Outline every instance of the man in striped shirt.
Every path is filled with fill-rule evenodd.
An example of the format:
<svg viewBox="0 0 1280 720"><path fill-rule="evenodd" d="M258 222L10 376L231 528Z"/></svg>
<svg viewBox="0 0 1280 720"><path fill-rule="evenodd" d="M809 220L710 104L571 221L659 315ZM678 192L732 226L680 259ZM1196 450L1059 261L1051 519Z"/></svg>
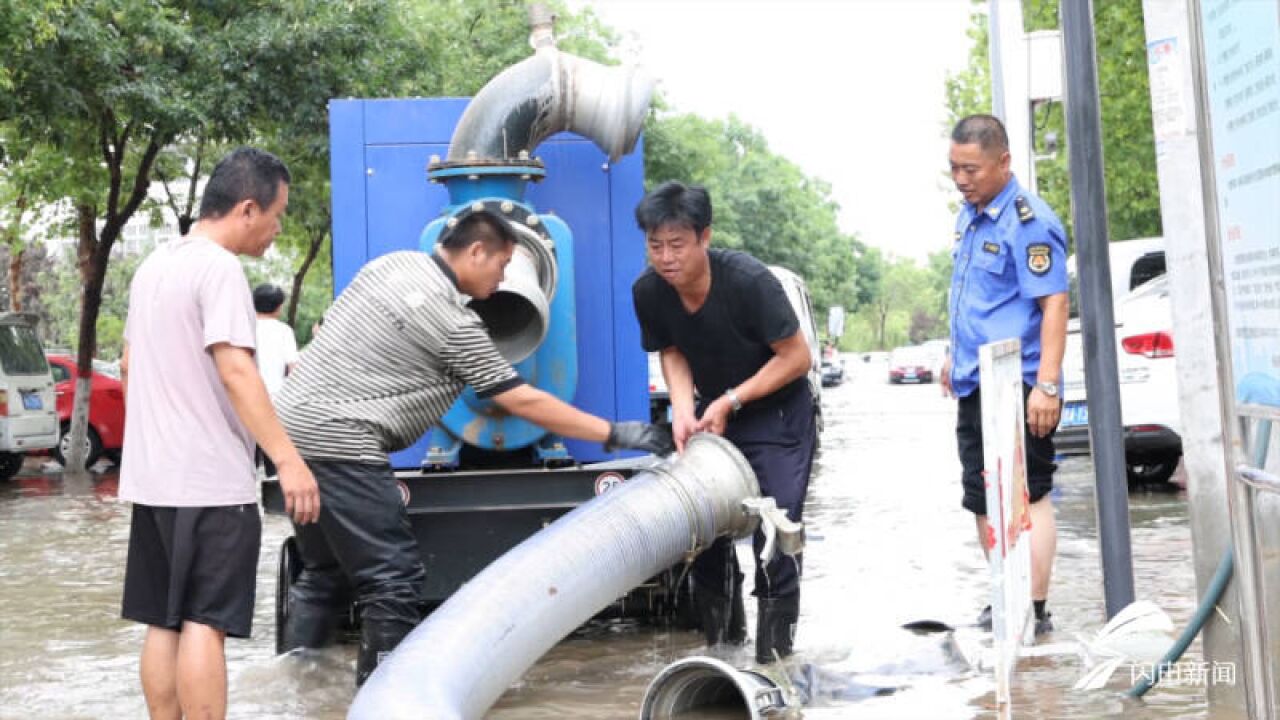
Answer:
<svg viewBox="0 0 1280 720"><path fill-rule="evenodd" d="M505 219L485 209L467 209L441 234L438 254L409 251L389 253L365 265L326 313L324 330L305 351L277 400L281 420L319 483L323 510L318 525L294 527L304 569L291 591L291 610L282 647L318 647L326 644L332 631L333 606L343 586L353 587L361 613L362 635L357 664L357 685L363 682L378 664L421 619L424 570L387 454L408 447L439 421L468 384L507 411L560 435L604 442L607 449L637 449L663 454L673 450L669 434L643 422L611 422L579 410L548 393L526 384L496 349L478 315L466 305L469 299L485 299L496 291L514 251L516 237Z"/></svg>

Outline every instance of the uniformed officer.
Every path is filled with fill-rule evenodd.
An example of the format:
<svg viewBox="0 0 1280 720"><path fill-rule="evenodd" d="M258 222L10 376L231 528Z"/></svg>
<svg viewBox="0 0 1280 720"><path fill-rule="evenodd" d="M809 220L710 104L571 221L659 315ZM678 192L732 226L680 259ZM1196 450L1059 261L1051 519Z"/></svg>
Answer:
<svg viewBox="0 0 1280 720"><path fill-rule="evenodd" d="M985 114L963 118L952 131L950 151L951 175L965 202L957 218L950 306L952 353L942 373L943 391L958 397L957 445L963 469L964 507L975 514L980 543L986 551L988 530L983 477L983 447L978 362L978 349L985 343L1015 337L1020 339L1026 408L1026 457L1032 531L1032 591L1038 635L1053 630L1045 605L1056 546L1056 525L1049 495L1055 470L1053 436L1061 410L1061 369L1068 317L1068 281L1065 268L1065 230L1050 208L1040 199L1023 189L1011 172L1007 133L998 119ZM979 617L979 624L990 629L990 606Z"/></svg>

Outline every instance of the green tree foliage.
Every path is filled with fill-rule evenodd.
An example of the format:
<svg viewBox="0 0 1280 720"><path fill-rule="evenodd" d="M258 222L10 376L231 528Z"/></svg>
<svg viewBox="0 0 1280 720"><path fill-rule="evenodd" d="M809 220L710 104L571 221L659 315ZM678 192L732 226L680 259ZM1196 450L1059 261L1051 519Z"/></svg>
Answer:
<svg viewBox="0 0 1280 720"><path fill-rule="evenodd" d="M873 300L857 311L851 321L851 330L843 347L850 349L888 350L901 345L917 344L926 340L945 336L949 333L946 302L950 278L950 252L945 250L931 255L929 265L923 268L908 259L884 257L879 249L871 248L866 252L865 265L875 269L876 282L872 289Z"/></svg>
<svg viewBox="0 0 1280 720"><path fill-rule="evenodd" d="M57 171L74 182L67 195L76 209L79 232L78 258L83 284L77 363L86 377L95 351L100 305L112 249L125 223L139 210L147 196L157 158L176 139L190 137L237 142L252 138L254 125L278 112L322 112L333 85L326 81L377 49L377 30L384 25L386 4L377 0L189 3L152 0L52 0L14 10L6 5L2 16L14 15L35 33L33 41L10 37L3 78L10 91L0 95L0 124L13 129L18 145L57 147L62 155ZM72 433L83 433L87 399L77 398Z"/></svg>
<svg viewBox="0 0 1280 720"><path fill-rule="evenodd" d="M292 271L278 273L272 280L285 284L290 296L284 318L305 338L332 296L331 255L331 215L328 125L324 102L333 97L471 96L504 68L530 56L526 3L514 0L399 0L384 18L372 42L366 27L349 27L340 16L326 22L309 21L306 36L295 38L294 55L305 58L337 53L351 61L332 65L300 63L288 67L283 82L311 87L321 104L279 107L253 124L254 141L285 158L292 172L291 202L285 229L276 242L277 249L292 260ZM173 158L161 158L162 173L184 178L170 204L184 229L189 224L195 187L207 170L200 161L222 153L209 147L215 135L210 133L174 146ZM600 61L607 59L607 47L615 41L590 12L570 13L560 7L557 28L560 49ZM333 7L321 5L318 11L333 12Z"/></svg>
<svg viewBox="0 0 1280 720"><path fill-rule="evenodd" d="M1095 31L1109 234L1113 241L1161 234L1161 230L1142 7L1141 0L1113 0L1094 4ZM947 103L951 124L971 112L990 112L990 78L986 13L977 9L986 4L975 0L969 35L974 41L967 69L947 78ZM1038 193L1055 209L1071 233L1070 193L1066 149L1053 158L1036 162ZM1043 140L1048 132L1056 132L1062 146L1067 146L1064 113L1060 103L1049 103L1036 108L1036 154L1048 154ZM1059 0L1024 0L1024 24L1028 31L1059 27Z"/></svg>
<svg viewBox="0 0 1280 720"><path fill-rule="evenodd" d="M761 132L733 116L726 120L709 120L690 114L663 115L655 112L647 122L645 154L646 182L651 186L671 179L707 186L714 206L713 241L718 246L744 250L766 263L787 267L806 279L819 318L834 304L852 311L872 300L872 279L861 271L865 248L855 237L841 232L836 224L838 206L830 197L830 185L804 174L794 163L772 152Z"/></svg>
<svg viewBox="0 0 1280 720"><path fill-rule="evenodd" d="M944 132L949 136L952 128L963 117L974 114L990 113L993 105L991 81L989 44L990 40L988 18L986 11L977 11L979 7L985 8L986 1L971 0L976 9L970 15L970 23L966 31L971 43L966 69L961 72L947 75L945 82L945 94L948 113L948 122Z"/></svg>

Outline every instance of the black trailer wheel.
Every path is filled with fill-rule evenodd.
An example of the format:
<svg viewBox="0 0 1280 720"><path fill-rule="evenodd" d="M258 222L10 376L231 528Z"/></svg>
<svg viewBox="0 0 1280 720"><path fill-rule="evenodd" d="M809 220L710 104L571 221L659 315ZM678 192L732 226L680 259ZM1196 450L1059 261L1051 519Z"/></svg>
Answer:
<svg viewBox="0 0 1280 720"><path fill-rule="evenodd" d="M1168 483L1176 469L1181 455L1146 457L1130 459L1126 464L1127 475L1129 483L1134 485L1155 486Z"/></svg>
<svg viewBox="0 0 1280 720"><path fill-rule="evenodd" d="M6 481L18 474L22 467L25 455L19 453L0 453L0 481Z"/></svg>
<svg viewBox="0 0 1280 720"><path fill-rule="evenodd" d="M275 648L277 654L282 654L284 650L284 632L290 609L290 589L300 574L302 567L302 563L295 538L291 536L283 541L279 557L276 595L275 618L276 640Z"/></svg>

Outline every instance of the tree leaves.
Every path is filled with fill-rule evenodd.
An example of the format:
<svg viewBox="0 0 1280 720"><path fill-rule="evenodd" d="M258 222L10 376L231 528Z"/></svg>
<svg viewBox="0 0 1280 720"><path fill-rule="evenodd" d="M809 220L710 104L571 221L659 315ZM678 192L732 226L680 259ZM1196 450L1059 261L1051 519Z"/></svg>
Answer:
<svg viewBox="0 0 1280 720"><path fill-rule="evenodd" d="M805 277L819 317L832 305L842 305L851 310L870 299L870 291L859 284L859 259L864 248L856 238L840 231L836 221L838 206L830 197L829 184L804 174L797 165L771 151L762 133L733 115L726 121L709 120L690 114L664 115L654 112L646 124L645 166L647 183L652 187L669 179L706 186L711 194L714 211L713 241L717 246L745 250L767 264L779 264Z"/></svg>
<svg viewBox="0 0 1280 720"><path fill-rule="evenodd" d="M1103 141L1103 154L1109 234L1112 241L1161 235L1160 212L1141 0L1114 0L1094 4L1095 32ZM952 124L963 116L977 112L990 112L990 78L986 13L975 10L968 33L974 41L967 70L947 78L947 105ZM1048 155L1043 139L1049 131L1057 134L1064 149L1051 159L1039 160L1036 166L1038 193L1056 210L1071 236L1070 188L1067 167L1067 137L1061 103L1054 103L1037 111L1036 154ZM1024 23L1028 31L1058 28L1059 0L1028 0L1024 5ZM986 4L975 0L975 7Z"/></svg>

